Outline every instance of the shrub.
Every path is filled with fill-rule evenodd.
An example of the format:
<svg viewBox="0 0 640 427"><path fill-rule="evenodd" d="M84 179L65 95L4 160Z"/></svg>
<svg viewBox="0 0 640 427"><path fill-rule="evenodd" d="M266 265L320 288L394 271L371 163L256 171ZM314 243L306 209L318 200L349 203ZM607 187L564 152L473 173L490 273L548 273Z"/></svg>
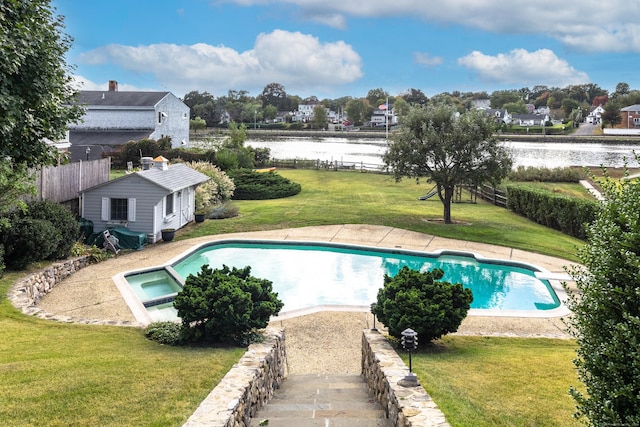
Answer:
<svg viewBox="0 0 640 427"><path fill-rule="evenodd" d="M175 297L174 304L182 321L182 333L187 342L225 342L246 343L247 339L258 329L266 327L272 315L278 314L283 304L272 290L272 282L250 276L251 268L248 266L242 269L235 268L229 269L226 265L221 269L212 269L205 264L197 275L190 275L186 280L183 290Z"/></svg>
<svg viewBox="0 0 640 427"><path fill-rule="evenodd" d="M144 329L144 335L149 339L157 342L161 344L172 345L178 345L182 343L181 332L182 329L179 323L169 321L153 322Z"/></svg>
<svg viewBox="0 0 640 427"><path fill-rule="evenodd" d="M4 274L5 267L4 254L4 246L1 242L0 244L0 278L2 278Z"/></svg>
<svg viewBox="0 0 640 427"><path fill-rule="evenodd" d="M574 182L576 183L587 177L587 172L581 168L547 168L529 167L519 166L516 170L511 171L508 176L508 179L512 181L533 182Z"/></svg>
<svg viewBox="0 0 640 427"><path fill-rule="evenodd" d="M218 205L231 198L235 189L235 184L226 173L222 171L216 166L208 162L191 162L187 164L191 168L208 176L210 180L198 186L195 193L195 205L196 212L206 212L213 206Z"/></svg>
<svg viewBox="0 0 640 427"><path fill-rule="evenodd" d="M246 169L241 169L230 172L230 175L235 183L236 187L233 199L238 200L260 200L281 198L292 196L298 194L301 190L300 184L291 181L274 172L261 173Z"/></svg>
<svg viewBox="0 0 640 427"><path fill-rule="evenodd" d="M30 218L49 221L60 233L60 238L54 252L46 259L63 259L68 257L75 242L81 238L80 224L76 219L70 210L59 204L44 200L46 201L37 201L28 203L28 210L27 214Z"/></svg>
<svg viewBox="0 0 640 427"><path fill-rule="evenodd" d="M385 274L383 287L378 291L377 302L373 310L378 319L387 326L390 335L400 339L402 330L410 328L418 333L419 343L426 343L438 338L445 334L456 331L463 320L466 316L473 298L472 291L458 283L454 284L440 280L444 274L443 270L435 269L430 272L421 272L404 266L394 278Z"/></svg>
<svg viewBox="0 0 640 427"><path fill-rule="evenodd" d="M230 202L227 202L223 204L214 208L209 212L208 217L210 219L220 219L231 218L237 216L239 211L237 206Z"/></svg>
<svg viewBox="0 0 640 427"><path fill-rule="evenodd" d="M573 313L568 320L578 345L577 357L574 361L580 379L586 387L584 393L572 387L571 393L577 404L577 416L585 416L593 426L640 426L640 215L640 181L624 179L620 181L606 177L601 189L606 201L598 212L596 219L588 228L588 240L578 253L582 264L569 270L575 279L578 292L568 292L570 297L567 305Z"/></svg>
<svg viewBox="0 0 640 427"><path fill-rule="evenodd" d="M61 240L61 233L48 221L39 219L25 218L14 218L9 229L5 233L3 237L3 241L5 248L5 262L7 267L18 270L26 268L30 263L43 260L48 258L54 254Z"/></svg>
<svg viewBox="0 0 640 427"><path fill-rule="evenodd" d="M568 235L581 239L586 237L585 227L594 220L599 204L594 201L569 197L556 194L550 191L523 186L509 185L505 188L507 192L507 208L535 222L562 232Z"/></svg>

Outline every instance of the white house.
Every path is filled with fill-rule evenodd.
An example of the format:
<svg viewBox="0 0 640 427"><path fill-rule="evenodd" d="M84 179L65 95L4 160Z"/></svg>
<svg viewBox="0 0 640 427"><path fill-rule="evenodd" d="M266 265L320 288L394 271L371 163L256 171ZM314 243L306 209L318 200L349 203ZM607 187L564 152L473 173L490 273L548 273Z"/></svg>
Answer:
<svg viewBox="0 0 640 427"><path fill-rule="evenodd" d="M487 109L483 111L487 116L494 117L496 123L500 124L502 123L507 124L511 124L512 120L512 115L505 109Z"/></svg>
<svg viewBox="0 0 640 427"><path fill-rule="evenodd" d="M80 123L69 126L69 138L71 145L71 160L100 158L103 152L112 150L113 146L122 145L129 141L147 138L158 140L163 137L170 137L173 148L189 145L189 107L170 92L118 91L117 81L110 81L108 91L80 91L77 102L85 108L85 113Z"/></svg>
<svg viewBox="0 0 640 427"><path fill-rule="evenodd" d="M604 111L604 109L601 104L597 106L599 107L596 107L590 111L590 112L585 119L585 122L588 123L593 124L597 124L601 122L601 116Z"/></svg>
<svg viewBox="0 0 640 427"><path fill-rule="evenodd" d="M162 229L169 228L178 229L195 219L195 189L198 185L208 181L209 177L183 164L169 165L167 159L161 156L154 159L146 158L145 169L89 188L81 192L81 210L83 218L93 221L95 231L100 231L112 227L125 227L134 232L146 234L149 242L153 243L160 239Z"/></svg>
<svg viewBox="0 0 640 427"><path fill-rule="evenodd" d="M512 122L521 126L544 126L549 120L549 116L545 114L546 115L530 114L514 114L512 117Z"/></svg>

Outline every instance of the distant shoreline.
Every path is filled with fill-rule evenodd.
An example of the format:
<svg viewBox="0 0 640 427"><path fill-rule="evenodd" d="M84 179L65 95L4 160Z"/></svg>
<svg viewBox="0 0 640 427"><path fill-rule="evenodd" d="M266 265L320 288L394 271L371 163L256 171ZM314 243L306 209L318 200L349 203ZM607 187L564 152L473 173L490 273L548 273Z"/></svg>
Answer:
<svg viewBox="0 0 640 427"><path fill-rule="evenodd" d="M246 132L247 138L254 139L272 139L284 137L313 138L334 138L357 139L386 139L387 135L386 131L380 130L338 131L279 130L251 129L247 128ZM634 136L622 136L602 135L584 136L562 135L532 135L510 134L501 133L496 137L501 140L522 142L569 143L640 144L640 137ZM194 140L212 138L221 138L226 136L227 130L218 128L195 133L191 131L190 139Z"/></svg>

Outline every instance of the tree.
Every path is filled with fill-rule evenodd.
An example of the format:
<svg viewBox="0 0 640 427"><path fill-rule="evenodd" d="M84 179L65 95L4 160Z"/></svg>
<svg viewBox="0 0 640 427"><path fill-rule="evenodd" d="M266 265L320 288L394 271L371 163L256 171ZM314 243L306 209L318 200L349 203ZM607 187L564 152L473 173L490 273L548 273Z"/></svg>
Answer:
<svg viewBox="0 0 640 427"><path fill-rule="evenodd" d="M522 100L522 95L516 90L500 90L492 93L490 99L490 104L491 108L497 109L501 109L505 104L510 103L514 103Z"/></svg>
<svg viewBox="0 0 640 427"><path fill-rule="evenodd" d="M520 100L516 102L509 102L504 104L503 107L505 109L510 113L513 114L527 114L530 112L529 111L523 100Z"/></svg>
<svg viewBox="0 0 640 427"><path fill-rule="evenodd" d="M617 425L640 425L640 216L640 180L628 178L628 171L625 166L627 178L621 180L613 179L606 174L601 186L605 200L596 216L596 220L587 227L588 242L578 252L582 264L569 270L574 278L578 289L577 293L569 292L568 306L574 314L567 320L578 345L577 357L574 361L577 368L579 378L586 388L584 394L573 387L571 393L577 404L577 415L586 416L591 424L596 426Z"/></svg>
<svg viewBox="0 0 640 427"><path fill-rule="evenodd" d="M55 164L58 159L54 148L48 145L46 140L55 141L64 138L67 125L78 121L84 112L78 105L74 105L75 93L71 86L70 67L66 66L65 57L73 38L63 33L64 25L62 17L54 15L48 0L0 1L0 158L10 158L13 163L30 167L42 164Z"/></svg>
<svg viewBox="0 0 640 427"><path fill-rule="evenodd" d="M312 128L318 129L322 129L326 128L328 121L328 117L327 112L325 108L322 104L319 104L314 107L313 114L313 118L311 122Z"/></svg>
<svg viewBox="0 0 640 427"><path fill-rule="evenodd" d="M360 125L364 121L365 113L367 109L364 103L361 99L352 99L347 102L345 109L347 115L347 119L352 123L356 125Z"/></svg>
<svg viewBox="0 0 640 427"><path fill-rule="evenodd" d="M400 338L403 330L410 328L418 333L419 342L426 343L438 338L447 333L456 331L466 316L473 298L472 291L458 283L454 284L440 280L445 273L440 269L422 272L404 266L395 277L384 275L384 286L378 291L377 302L373 310L378 319L388 327L390 335Z"/></svg>
<svg viewBox="0 0 640 427"><path fill-rule="evenodd" d="M291 107L291 103L287 96L287 94L284 86L278 83L271 83L265 86L260 97L262 101L262 107L264 108L270 105L275 107L279 111L288 111Z"/></svg>
<svg viewBox="0 0 640 427"><path fill-rule="evenodd" d="M207 125L206 121L200 117L196 115L195 119L190 120L190 125L189 123L190 130L191 130L197 133L198 131L206 129Z"/></svg>
<svg viewBox="0 0 640 427"><path fill-rule="evenodd" d="M496 183L503 179L511 169L512 159L506 148L502 147L493 136L494 120L478 110L459 115L452 107L440 106L426 110L420 107L411 107L408 114L401 118L401 127L391 134L388 149L382 159L390 167L397 181L403 177L426 178L437 185L439 197L444 207L444 223L451 224L451 203L456 185L470 184L475 185L487 181Z"/></svg>
<svg viewBox="0 0 640 427"><path fill-rule="evenodd" d="M620 82L616 85L615 92L616 96L623 95L625 95L629 93L630 87L628 83L624 82Z"/></svg>
<svg viewBox="0 0 640 427"><path fill-rule="evenodd" d="M174 305L182 322L183 337L189 342L227 342L246 343L251 333L258 329L266 327L272 315L277 315L283 306L277 295L272 289L272 281L253 277L249 266L239 269L225 266L221 269L212 269L205 264L197 275L190 275L186 280L183 289L174 299Z"/></svg>
<svg viewBox="0 0 640 427"><path fill-rule="evenodd" d="M620 109L620 106L617 101L618 99L617 97L616 99L608 102L604 107L604 111L601 115L601 120L602 118L603 123L608 123L611 128L616 127L614 126L622 122L622 117Z"/></svg>
<svg viewBox="0 0 640 427"><path fill-rule="evenodd" d="M381 88L373 89L368 91L366 98L368 102L370 107L377 107L381 104L384 103L389 96L389 93Z"/></svg>
<svg viewBox="0 0 640 427"><path fill-rule="evenodd" d="M419 105L426 106L428 101L427 97L422 91L418 89L410 88L407 92L401 95L404 100L411 105Z"/></svg>

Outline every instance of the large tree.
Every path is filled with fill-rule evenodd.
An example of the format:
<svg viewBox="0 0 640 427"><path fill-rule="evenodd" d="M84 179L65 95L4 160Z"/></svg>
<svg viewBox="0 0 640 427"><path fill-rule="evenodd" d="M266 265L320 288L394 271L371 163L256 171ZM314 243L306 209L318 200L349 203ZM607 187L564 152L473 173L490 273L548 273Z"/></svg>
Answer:
<svg viewBox="0 0 640 427"><path fill-rule="evenodd" d="M0 4L0 158L28 166L53 163L58 160L55 151L47 144L47 140L55 141L63 138L68 124L79 120L83 113L80 107L74 106L74 91L71 86L70 69L64 60L73 39L63 32L63 17L55 16L48 0L2 0Z"/></svg>
<svg viewBox="0 0 640 427"><path fill-rule="evenodd" d="M274 106L278 111L289 111L291 108L291 103L288 97L284 86L278 83L271 83L265 86L260 96L262 103L262 107L264 108L270 105Z"/></svg>
<svg viewBox="0 0 640 427"><path fill-rule="evenodd" d="M474 185L486 182L498 182L506 176L512 165L510 153L493 137L494 121L482 112L472 111L460 115L450 106L439 106L428 109L413 106L401 120L399 129L391 134L387 152L383 156L384 161L391 169L397 181L403 177L425 178L437 185L439 197L444 207L444 223L451 223L451 203L456 185Z"/></svg>
<svg viewBox="0 0 640 427"><path fill-rule="evenodd" d="M579 347L575 362L579 378L586 387L583 392L572 387L571 392L577 403L578 415L584 415L593 426L640 426L640 215L640 181L636 179L612 179L605 175L601 188L605 200L593 223L587 229L588 241L578 253L582 264L570 270L575 280L578 293L569 292L570 297L568 305L573 314L568 320Z"/></svg>

